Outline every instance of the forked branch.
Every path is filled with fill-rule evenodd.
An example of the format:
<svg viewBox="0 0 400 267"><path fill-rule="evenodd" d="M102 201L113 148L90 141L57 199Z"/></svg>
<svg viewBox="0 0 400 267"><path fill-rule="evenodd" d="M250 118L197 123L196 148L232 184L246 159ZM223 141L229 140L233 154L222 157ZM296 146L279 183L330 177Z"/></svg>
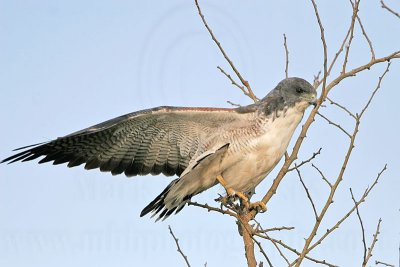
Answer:
<svg viewBox="0 0 400 267"><path fill-rule="evenodd" d="M251 98L254 102L258 102L258 99L254 94L248 81L244 79L240 73L237 69L232 61L228 56L222 46L218 40L215 36L212 30L207 23L199 5L198 0L195 0L196 7L204 25L209 33L212 39L218 47L220 51L235 73L243 85L247 90L245 94ZM241 91L245 91L244 87Z"/></svg>

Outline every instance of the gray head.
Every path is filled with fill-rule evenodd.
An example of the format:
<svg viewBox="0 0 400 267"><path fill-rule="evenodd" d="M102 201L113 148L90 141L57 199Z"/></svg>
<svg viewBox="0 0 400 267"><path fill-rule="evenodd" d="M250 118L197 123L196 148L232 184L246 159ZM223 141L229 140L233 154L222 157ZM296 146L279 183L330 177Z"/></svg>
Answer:
<svg viewBox="0 0 400 267"><path fill-rule="evenodd" d="M293 78L288 78L281 81L267 96L267 97L271 95L278 96L282 97L285 104L290 106L299 102L305 101L311 103L309 104L314 104L316 100L316 95L317 95L316 91L312 85L308 82L302 78L292 77Z"/></svg>
<svg viewBox="0 0 400 267"><path fill-rule="evenodd" d="M271 91L262 99L258 102L247 106L239 107L237 112L251 112L257 110L261 110L267 115L277 111L281 110L295 106L302 112L310 105L315 105L317 93L313 86L308 82L302 78L292 77L283 80Z"/></svg>
<svg viewBox="0 0 400 267"><path fill-rule="evenodd" d="M259 103L264 106L267 114L290 107L297 106L300 111L304 111L310 104L315 105L317 93L313 86L308 82L302 78L292 77L283 80L265 97Z"/></svg>

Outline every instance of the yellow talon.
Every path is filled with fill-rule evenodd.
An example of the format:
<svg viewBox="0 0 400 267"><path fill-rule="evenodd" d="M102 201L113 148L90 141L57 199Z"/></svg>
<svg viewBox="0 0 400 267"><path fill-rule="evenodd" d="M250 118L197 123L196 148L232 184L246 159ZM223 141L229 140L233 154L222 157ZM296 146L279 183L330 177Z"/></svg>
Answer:
<svg viewBox="0 0 400 267"><path fill-rule="evenodd" d="M224 178L220 175L217 176L217 181L223 186L227 194L227 197L225 198L232 197L237 197L241 200L244 205L248 206L249 200L247 196L243 193L241 192L237 192L228 186L227 183Z"/></svg>
<svg viewBox="0 0 400 267"><path fill-rule="evenodd" d="M258 212L263 212L267 211L267 208L264 202L260 201L255 202L250 204L250 209L254 209Z"/></svg>

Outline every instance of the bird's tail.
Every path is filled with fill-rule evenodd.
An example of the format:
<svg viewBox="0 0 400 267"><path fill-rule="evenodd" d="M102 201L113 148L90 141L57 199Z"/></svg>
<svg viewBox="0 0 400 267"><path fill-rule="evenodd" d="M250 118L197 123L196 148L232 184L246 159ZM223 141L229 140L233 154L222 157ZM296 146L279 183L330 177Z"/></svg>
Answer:
<svg viewBox="0 0 400 267"><path fill-rule="evenodd" d="M157 221L161 219L164 220L170 216L171 214L175 212L175 214L182 210L187 202L191 199L192 195L188 195L181 199L175 198L175 200L171 202L170 200L166 204L166 198L173 186L179 182L179 178L174 180L151 202L140 212L140 218L151 212L153 213L151 217L158 215Z"/></svg>

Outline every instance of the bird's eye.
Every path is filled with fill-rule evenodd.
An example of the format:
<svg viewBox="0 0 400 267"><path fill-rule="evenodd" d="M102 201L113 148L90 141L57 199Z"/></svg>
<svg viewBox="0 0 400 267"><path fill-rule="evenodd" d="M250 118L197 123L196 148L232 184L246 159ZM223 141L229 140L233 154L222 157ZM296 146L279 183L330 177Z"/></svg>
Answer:
<svg viewBox="0 0 400 267"><path fill-rule="evenodd" d="M302 88L298 87L296 89L297 94L298 92L299 94L304 92L304 90Z"/></svg>

